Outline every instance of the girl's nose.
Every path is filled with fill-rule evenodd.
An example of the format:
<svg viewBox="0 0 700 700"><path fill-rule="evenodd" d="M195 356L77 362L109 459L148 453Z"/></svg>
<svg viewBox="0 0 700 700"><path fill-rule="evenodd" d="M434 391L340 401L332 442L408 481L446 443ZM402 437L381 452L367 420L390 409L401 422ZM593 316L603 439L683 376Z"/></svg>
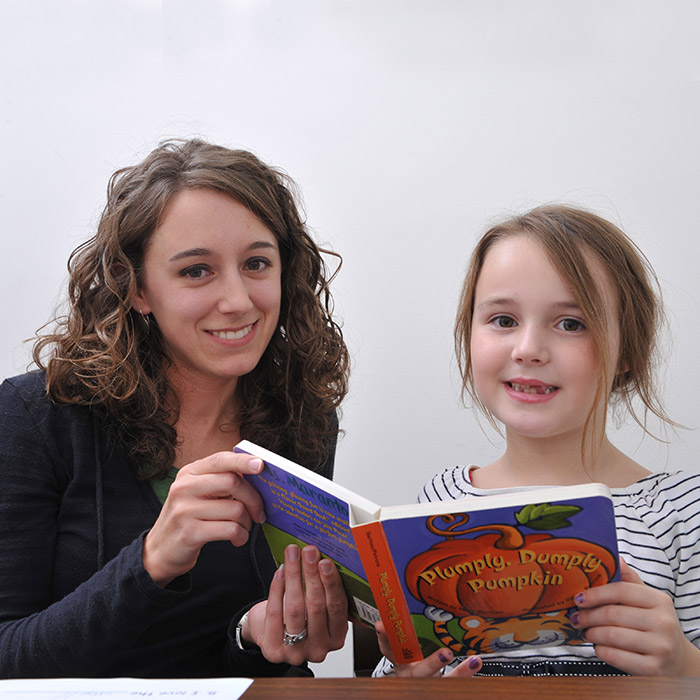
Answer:
<svg viewBox="0 0 700 700"><path fill-rule="evenodd" d="M549 353L544 330L536 327L524 327L518 335L512 351L512 359L516 362L524 364L542 364L549 361Z"/></svg>

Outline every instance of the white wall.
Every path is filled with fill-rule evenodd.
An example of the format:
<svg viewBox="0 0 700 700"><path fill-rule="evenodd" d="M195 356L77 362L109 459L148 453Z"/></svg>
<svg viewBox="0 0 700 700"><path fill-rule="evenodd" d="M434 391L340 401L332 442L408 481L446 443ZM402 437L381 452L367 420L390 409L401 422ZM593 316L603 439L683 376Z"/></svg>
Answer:
<svg viewBox="0 0 700 700"><path fill-rule="evenodd" d="M338 451L337 480L384 504L411 501L426 477L444 466L467 462L483 463L498 453L498 438L484 436L470 412L460 405L450 334L465 262L474 240L492 217L557 199L592 207L624 227L649 255L664 285L673 338L666 368L665 394L671 415L692 428L699 426L700 379L696 358L700 293L697 202L700 191L700 5L694 0L309 0L28 0L21 2L0 1L0 238L2 244L0 370L4 377L24 370L30 354L22 342L47 320L63 287L68 251L92 233L112 170L140 159L163 137L199 135L233 147L246 147L285 169L299 182L316 237L343 254L345 262L334 291L354 361L351 393L343 412L346 435ZM614 438L652 470L668 465L698 470L699 432L685 430L666 447L641 436L630 427ZM333 654L320 673L350 673L346 651Z"/></svg>

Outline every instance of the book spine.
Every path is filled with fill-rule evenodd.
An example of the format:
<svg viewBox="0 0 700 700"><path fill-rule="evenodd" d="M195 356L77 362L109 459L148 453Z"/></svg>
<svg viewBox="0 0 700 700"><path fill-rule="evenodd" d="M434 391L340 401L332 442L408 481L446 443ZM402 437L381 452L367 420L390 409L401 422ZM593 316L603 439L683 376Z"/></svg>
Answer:
<svg viewBox="0 0 700 700"><path fill-rule="evenodd" d="M378 611L384 624L387 636L397 663L409 663L420 660L423 656L415 629L412 622L409 609L404 596L402 587L391 556L381 523L373 522L352 527L352 531Z"/></svg>

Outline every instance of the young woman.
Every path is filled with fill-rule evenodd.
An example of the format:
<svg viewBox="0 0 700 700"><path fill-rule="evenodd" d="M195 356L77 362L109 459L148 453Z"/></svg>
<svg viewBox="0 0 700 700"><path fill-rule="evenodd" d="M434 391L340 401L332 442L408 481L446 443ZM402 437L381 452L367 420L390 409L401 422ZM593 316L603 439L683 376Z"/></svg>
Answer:
<svg viewBox="0 0 700 700"><path fill-rule="evenodd" d="M654 273L633 243L609 222L587 211L561 206L544 206L489 229L477 244L465 280L457 318L455 341L465 390L494 426L502 425L506 440L504 455L488 466L453 467L437 475L422 489L421 501L456 499L542 486L602 482L612 489L621 558L622 581L586 590L575 598L578 608L569 621L583 633L586 644L540 648L509 639L511 651L460 660L445 647L419 663L394 668L385 636L379 638L385 655L374 675L429 675L447 670L459 675L608 675L613 674L700 675L700 548L696 538L700 523L700 475L681 471L653 473L617 449L606 436L606 417L611 404L625 405L645 430L647 412L667 421L652 379L658 328L661 312ZM636 415L634 401L643 408L643 415Z"/></svg>
<svg viewBox="0 0 700 700"><path fill-rule="evenodd" d="M257 523L265 519L259 495L240 475L260 470L261 461L231 451L240 438L249 438L331 477L338 429L336 410L347 389L348 354L339 328L333 320L325 265L299 214L289 179L251 154L194 140L163 143L138 165L117 171L110 181L107 203L95 235L71 255L68 310L35 344L34 359L40 370L7 380L0 386L0 676L5 677L95 676L188 677L309 673L305 661L319 661L345 642L346 600L336 569L313 548L288 548L286 565L277 573Z"/></svg>

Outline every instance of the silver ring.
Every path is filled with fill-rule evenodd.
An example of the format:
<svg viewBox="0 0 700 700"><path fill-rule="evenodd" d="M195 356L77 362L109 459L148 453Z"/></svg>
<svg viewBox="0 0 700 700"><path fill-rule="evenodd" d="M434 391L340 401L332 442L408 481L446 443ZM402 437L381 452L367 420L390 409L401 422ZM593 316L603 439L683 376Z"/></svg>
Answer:
<svg viewBox="0 0 700 700"><path fill-rule="evenodd" d="M285 628L284 634L283 641L285 645L290 646L305 639L307 635L307 628L305 627L300 633L296 634L288 634Z"/></svg>

